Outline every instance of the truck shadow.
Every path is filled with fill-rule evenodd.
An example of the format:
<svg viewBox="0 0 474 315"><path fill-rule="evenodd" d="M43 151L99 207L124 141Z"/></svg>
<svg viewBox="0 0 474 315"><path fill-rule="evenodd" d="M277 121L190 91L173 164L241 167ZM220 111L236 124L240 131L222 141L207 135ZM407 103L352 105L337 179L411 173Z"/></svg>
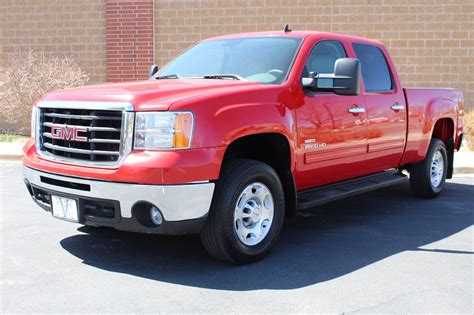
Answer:
<svg viewBox="0 0 474 315"><path fill-rule="evenodd" d="M106 270L164 282L196 287L225 290L294 289L330 280L345 275L395 254L406 251L426 251L453 254L474 254L469 251L460 251L447 248L419 248L425 245L444 239L473 225L474 185L448 183L442 196L435 200L420 200L412 197L408 185L400 185L322 206L312 212L300 215L286 223L279 242L269 257L259 262L244 266L235 266L215 261L206 254L197 235L187 236L168 236L146 235L115 231L111 229L82 227L78 229L82 233L64 239L60 242L62 247L88 265Z"/></svg>

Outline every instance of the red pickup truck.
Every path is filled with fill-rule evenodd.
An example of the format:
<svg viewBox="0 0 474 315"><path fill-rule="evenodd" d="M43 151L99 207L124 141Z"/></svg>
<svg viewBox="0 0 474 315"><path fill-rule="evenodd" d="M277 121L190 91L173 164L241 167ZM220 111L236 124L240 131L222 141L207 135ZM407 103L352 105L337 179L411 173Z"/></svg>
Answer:
<svg viewBox="0 0 474 315"><path fill-rule="evenodd" d="M452 89L403 89L393 63L384 45L378 41L336 34L285 29L285 31L230 35L204 40L194 45L159 70L152 65L149 80L97 85L52 92L36 102L32 115L32 138L24 147L24 177L26 186L34 201L57 218L94 226L106 226L127 231L164 234L200 233L203 245L212 256L225 261L243 263L254 261L266 255L277 240L285 217L320 204L409 180L415 196L426 198L438 197L446 179L452 176L454 151L459 149L462 140L463 93Z"/></svg>

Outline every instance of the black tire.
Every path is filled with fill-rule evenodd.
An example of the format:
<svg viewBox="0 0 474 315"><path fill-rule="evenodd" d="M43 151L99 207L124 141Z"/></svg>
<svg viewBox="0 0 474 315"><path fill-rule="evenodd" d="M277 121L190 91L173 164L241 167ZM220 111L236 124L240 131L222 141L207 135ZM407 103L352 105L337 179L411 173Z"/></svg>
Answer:
<svg viewBox="0 0 474 315"><path fill-rule="evenodd" d="M410 168L410 183L411 189L415 196L421 198L427 198L429 199L437 197L443 189L447 174L448 168L448 160L446 146L441 140L435 138L431 140L426 156L424 160L415 165ZM431 171L433 156L439 151L443 159L443 173L442 178L438 185L434 186L431 181Z"/></svg>
<svg viewBox="0 0 474 315"><path fill-rule="evenodd" d="M228 262L242 264L256 261L267 255L276 242L281 230L283 224L285 204L283 188L277 173L268 165L259 161L249 160L237 159L229 162L225 167L217 184L210 212L206 223L201 233L201 240L204 246L210 255L220 260ZM256 182L263 183L271 193L274 208L273 215L273 220L265 237L257 244L250 246L243 243L239 238L234 228L235 224L234 219L234 211L236 206L237 200L244 189L249 185Z"/></svg>

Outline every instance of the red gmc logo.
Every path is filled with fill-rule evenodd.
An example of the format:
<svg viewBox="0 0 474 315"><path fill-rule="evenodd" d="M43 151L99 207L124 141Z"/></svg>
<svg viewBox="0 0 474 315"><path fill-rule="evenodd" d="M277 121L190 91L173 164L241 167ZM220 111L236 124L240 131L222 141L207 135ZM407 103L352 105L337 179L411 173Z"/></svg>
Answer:
<svg viewBox="0 0 474 315"><path fill-rule="evenodd" d="M53 125L51 128L51 137L55 139L64 140L70 140L83 142L87 142L87 137L81 136L79 136L78 132L87 132L87 128L85 127L77 127L63 126L59 126Z"/></svg>

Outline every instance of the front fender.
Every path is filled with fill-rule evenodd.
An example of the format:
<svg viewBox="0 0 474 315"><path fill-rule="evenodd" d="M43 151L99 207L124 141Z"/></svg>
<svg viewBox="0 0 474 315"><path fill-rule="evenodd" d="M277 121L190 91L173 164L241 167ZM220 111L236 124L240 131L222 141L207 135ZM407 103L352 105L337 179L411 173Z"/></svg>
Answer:
<svg viewBox="0 0 474 315"><path fill-rule="evenodd" d="M264 133L279 133L284 135L290 143L293 141L294 119L290 110L283 106L278 104L245 104L241 105L236 105L224 106L217 111L213 120L213 124L208 126L206 134L213 134L216 138L212 140L221 145L227 145L239 138L250 135Z"/></svg>
<svg viewBox="0 0 474 315"><path fill-rule="evenodd" d="M284 135L288 141L292 155L294 153L296 129L294 111L290 109L294 99L286 86L274 86L256 85L238 92L209 94L205 96L183 100L172 105L172 110L189 110L193 112L195 121L192 139L192 148L225 147L237 139L245 136L266 133L278 133Z"/></svg>
<svg viewBox="0 0 474 315"><path fill-rule="evenodd" d="M239 138L251 135L267 133L275 133L282 134L287 139L290 149L290 156L294 156L295 141L294 136L296 132L295 120L293 116L293 112L283 105L279 104L262 104L248 103L244 104L222 106L216 111L213 116L206 119L198 114L196 115L195 134L193 141L193 146L199 147L204 147L227 146ZM197 121L202 119L201 124ZM293 165L293 158L290 165Z"/></svg>

